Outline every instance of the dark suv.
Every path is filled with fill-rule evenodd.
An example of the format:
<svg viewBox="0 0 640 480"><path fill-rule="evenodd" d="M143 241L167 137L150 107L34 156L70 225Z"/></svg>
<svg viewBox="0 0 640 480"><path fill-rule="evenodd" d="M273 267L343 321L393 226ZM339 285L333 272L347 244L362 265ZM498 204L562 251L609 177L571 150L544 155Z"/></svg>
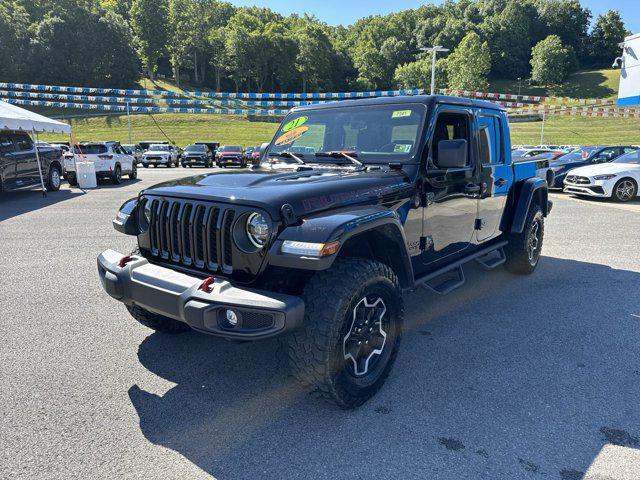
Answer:
<svg viewBox="0 0 640 480"><path fill-rule="evenodd" d="M214 155L209 146L202 144L191 144L186 146L181 155L181 163L182 167L190 167L200 165L208 168L213 166L214 159Z"/></svg>
<svg viewBox="0 0 640 480"><path fill-rule="evenodd" d="M36 152L36 148L30 136L24 132L1 130L0 135L0 191L7 191L40 185L40 172ZM37 147L41 162L42 174L46 188L50 191L57 191L60 187L62 172L62 152L60 148L52 147Z"/></svg>
<svg viewBox="0 0 640 480"><path fill-rule="evenodd" d="M488 270L504 264L511 273L531 274L538 264L543 242L544 218L551 209L545 180L536 176L537 162L511 162L509 126L505 110L493 103L445 96L412 96L335 102L293 109L280 125L271 143L261 147L265 167L232 172L221 171L158 184L123 204L113 224L118 231L137 236L139 249L128 256L108 249L98 257L99 278L108 294L126 305L133 318L151 328L173 334L191 329L230 339L243 341L282 336L292 371L304 386L348 409L362 404L381 387L397 355L403 328L403 293L420 287L445 295L465 283L462 265L474 259Z"/></svg>

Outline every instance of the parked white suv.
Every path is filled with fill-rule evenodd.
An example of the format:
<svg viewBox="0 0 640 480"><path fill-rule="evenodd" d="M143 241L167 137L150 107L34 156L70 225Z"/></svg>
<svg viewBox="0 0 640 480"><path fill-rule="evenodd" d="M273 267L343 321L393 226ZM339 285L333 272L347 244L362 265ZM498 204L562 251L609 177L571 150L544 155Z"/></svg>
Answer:
<svg viewBox="0 0 640 480"><path fill-rule="evenodd" d="M144 152L142 159L143 167L147 168L150 165L165 165L168 167L177 166L179 165L178 152L176 148L172 145L166 144L152 144L147 151Z"/></svg>
<svg viewBox="0 0 640 480"><path fill-rule="evenodd" d="M115 184L120 184L122 180L122 175L128 175L130 179L137 179L137 167L134 157L126 152L118 142L84 142L74 146L73 153L66 153L64 157L64 164L68 182L72 185L77 185L77 179L75 169L75 162L93 162L97 178L108 178Z"/></svg>

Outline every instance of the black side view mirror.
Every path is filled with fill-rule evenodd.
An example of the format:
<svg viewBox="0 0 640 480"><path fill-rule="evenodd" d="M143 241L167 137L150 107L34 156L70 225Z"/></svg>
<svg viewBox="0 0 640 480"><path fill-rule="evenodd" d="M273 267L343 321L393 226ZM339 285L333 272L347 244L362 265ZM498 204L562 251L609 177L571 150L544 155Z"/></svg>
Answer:
<svg viewBox="0 0 640 480"><path fill-rule="evenodd" d="M457 139L453 140L442 140L438 142L438 157L437 166L444 169L455 168L464 168L467 164L467 153L468 145L466 139Z"/></svg>

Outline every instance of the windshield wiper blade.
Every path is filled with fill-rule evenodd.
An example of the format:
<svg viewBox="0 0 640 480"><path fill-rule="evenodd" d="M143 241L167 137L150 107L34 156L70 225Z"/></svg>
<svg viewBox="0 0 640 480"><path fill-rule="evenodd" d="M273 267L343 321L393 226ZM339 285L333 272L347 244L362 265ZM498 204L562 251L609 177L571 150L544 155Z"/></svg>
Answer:
<svg viewBox="0 0 640 480"><path fill-rule="evenodd" d="M341 157L345 158L358 167L364 167L364 164L355 158L353 158L357 156L357 153L353 153L350 155L344 152L340 151L333 151L329 152L316 152L315 155L317 157L342 158Z"/></svg>
<svg viewBox="0 0 640 480"><path fill-rule="evenodd" d="M296 155L290 152L286 151L278 153L269 153L269 156L273 156L285 158L291 158L301 164L306 164L306 162Z"/></svg>

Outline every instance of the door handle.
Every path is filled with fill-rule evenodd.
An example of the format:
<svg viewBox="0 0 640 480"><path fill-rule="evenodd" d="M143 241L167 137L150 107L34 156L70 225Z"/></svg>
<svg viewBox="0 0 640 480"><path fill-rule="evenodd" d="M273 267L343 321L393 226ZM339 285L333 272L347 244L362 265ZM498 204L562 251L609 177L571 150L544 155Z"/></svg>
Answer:
<svg viewBox="0 0 640 480"><path fill-rule="evenodd" d="M475 194L480 192L482 190L481 189L480 185L474 184L467 184L465 187L465 193L470 194Z"/></svg>
<svg viewBox="0 0 640 480"><path fill-rule="evenodd" d="M503 178L500 178L495 181L495 185L501 187L507 184L508 182L507 180Z"/></svg>

